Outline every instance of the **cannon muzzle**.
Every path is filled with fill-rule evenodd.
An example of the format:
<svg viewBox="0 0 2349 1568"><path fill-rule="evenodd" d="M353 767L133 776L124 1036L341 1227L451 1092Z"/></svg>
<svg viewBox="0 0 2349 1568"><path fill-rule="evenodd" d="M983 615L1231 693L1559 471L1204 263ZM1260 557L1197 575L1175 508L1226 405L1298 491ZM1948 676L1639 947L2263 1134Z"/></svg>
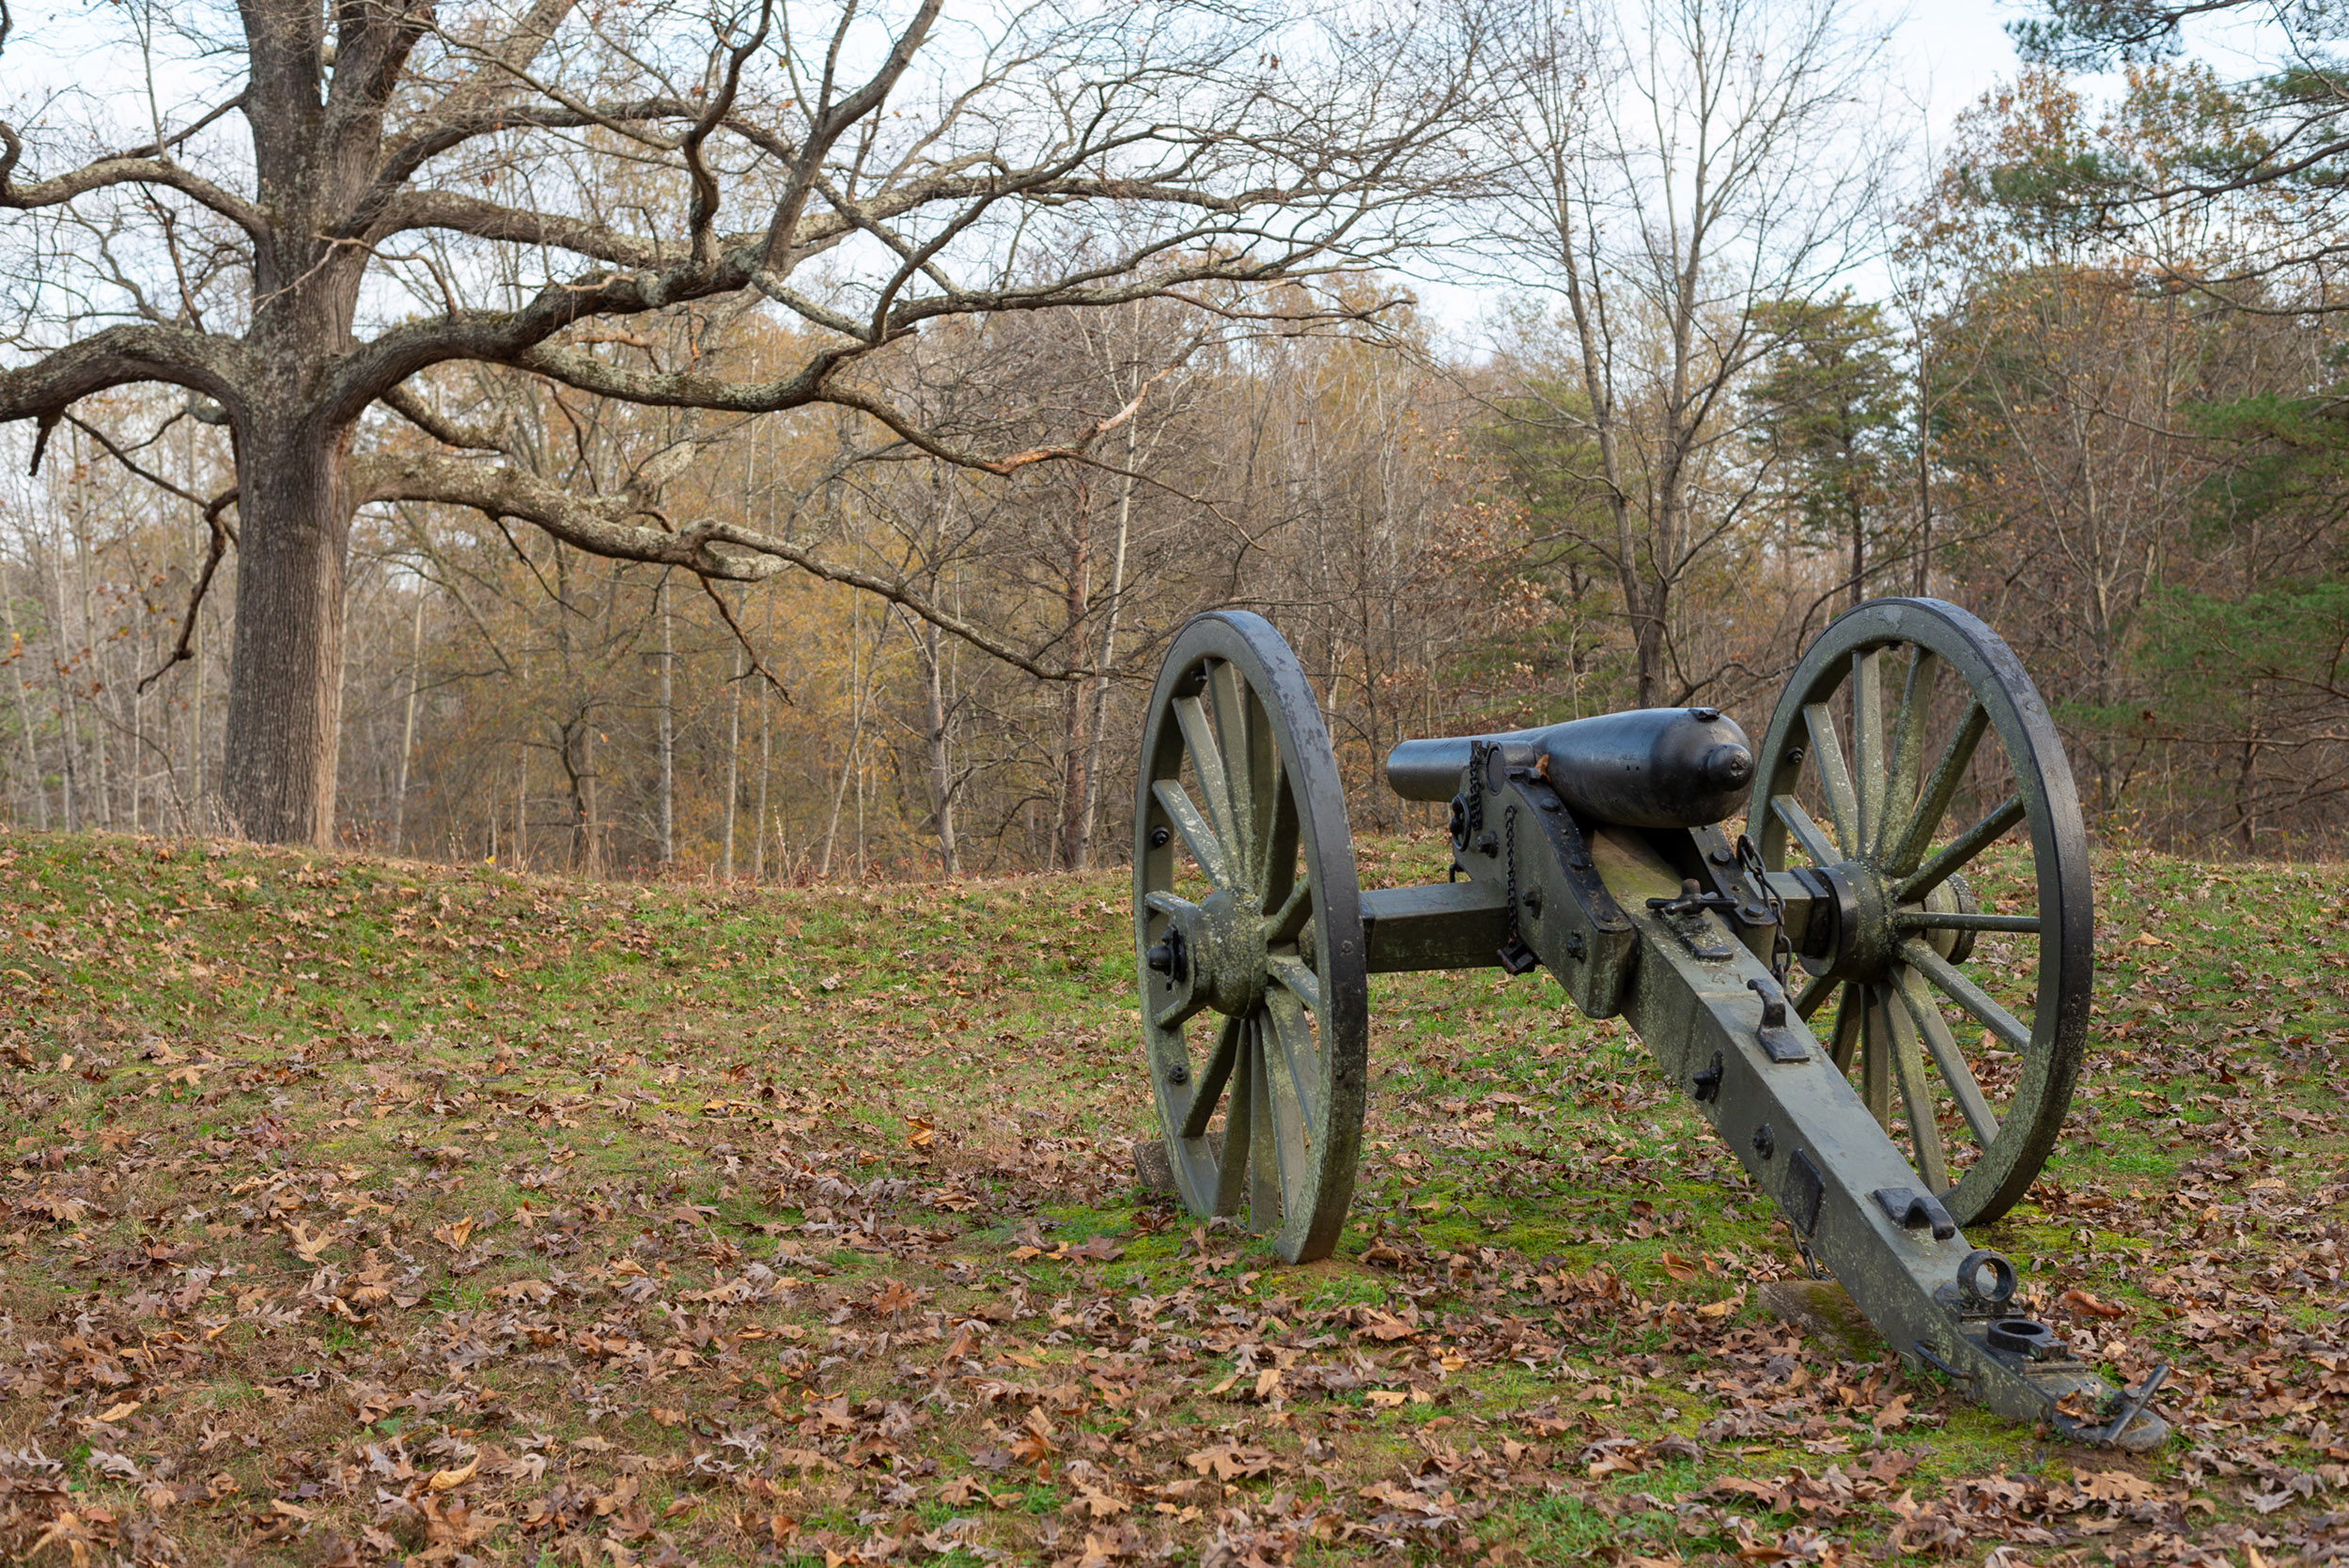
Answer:
<svg viewBox="0 0 2349 1568"><path fill-rule="evenodd" d="M1690 828L1722 821L1739 809L1754 773L1754 756L1743 729L1715 707L1634 709L1532 729L1481 737L1410 740L1398 744L1387 761L1391 787L1406 799L1441 802L1454 799L1477 744L1498 748L1504 765L1534 768L1576 812L1600 821L1642 828Z"/></svg>

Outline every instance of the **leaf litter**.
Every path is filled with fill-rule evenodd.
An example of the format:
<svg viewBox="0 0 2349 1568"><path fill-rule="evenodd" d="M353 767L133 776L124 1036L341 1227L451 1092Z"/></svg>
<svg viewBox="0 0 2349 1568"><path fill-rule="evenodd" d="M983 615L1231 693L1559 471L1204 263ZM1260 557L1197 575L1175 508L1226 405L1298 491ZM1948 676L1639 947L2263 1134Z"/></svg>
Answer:
<svg viewBox="0 0 2349 1568"><path fill-rule="evenodd" d="M200 843L0 836L0 1053L12 1162L0 1188L0 1553L71 1564L272 1561L1290 1563L1383 1556L1529 1561L2316 1563L2349 1557L2349 1348L2341 1316L2341 945L2274 940L2343 905L2338 871L2108 857L2096 1057L2063 1146L2031 1203L1982 1236L2025 1264L2038 1313L2118 1379L2170 1360L2171 1450L2145 1460L2058 1448L1968 1407L1875 1346L1821 1343L1763 1313L1757 1287L1799 1271L1782 1227L1616 1026L1575 1019L1552 986L1480 975L1381 978L1361 1195L1339 1257L1294 1271L1225 1219L1203 1224L1135 1188L1130 1147L1150 1130L1135 1084L1116 878L775 892L629 888ZM1431 844L1368 846L1369 876L1424 877Z"/></svg>

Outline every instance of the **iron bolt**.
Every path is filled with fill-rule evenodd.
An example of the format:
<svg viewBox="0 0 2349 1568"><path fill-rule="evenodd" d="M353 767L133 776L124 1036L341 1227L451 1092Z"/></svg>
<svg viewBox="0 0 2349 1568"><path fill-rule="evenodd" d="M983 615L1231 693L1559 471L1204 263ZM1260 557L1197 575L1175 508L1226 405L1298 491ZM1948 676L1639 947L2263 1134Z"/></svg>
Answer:
<svg viewBox="0 0 2349 1568"><path fill-rule="evenodd" d="M1168 944L1159 943L1150 946L1145 953L1145 961L1148 968L1157 972L1170 973L1173 966L1173 954Z"/></svg>
<svg viewBox="0 0 2349 1568"><path fill-rule="evenodd" d="M1166 1076L1169 1083L1178 1087L1188 1083L1190 1076L1187 1064L1177 1063L1169 1068Z"/></svg>
<svg viewBox="0 0 2349 1568"><path fill-rule="evenodd" d="M1757 1127L1752 1136L1751 1145L1760 1157L1766 1160L1773 1157L1775 1150L1774 1133L1767 1123Z"/></svg>
<svg viewBox="0 0 2349 1568"><path fill-rule="evenodd" d="M1148 843L1152 849L1165 848L1172 837L1169 828L1161 825L1151 829L1148 835Z"/></svg>

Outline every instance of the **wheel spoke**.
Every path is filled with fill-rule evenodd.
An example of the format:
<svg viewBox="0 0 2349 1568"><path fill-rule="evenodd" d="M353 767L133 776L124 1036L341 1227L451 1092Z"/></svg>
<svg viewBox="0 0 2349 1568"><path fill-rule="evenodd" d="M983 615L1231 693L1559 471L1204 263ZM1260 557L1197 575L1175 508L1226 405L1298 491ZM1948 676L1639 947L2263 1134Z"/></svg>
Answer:
<svg viewBox="0 0 2349 1568"><path fill-rule="evenodd" d="M1309 874L1295 878L1280 907L1266 917L1266 940L1268 946L1280 946L1295 939L1313 914L1313 884Z"/></svg>
<svg viewBox="0 0 2349 1568"><path fill-rule="evenodd" d="M1230 885L1221 845L1179 780L1170 779L1154 782L1151 794L1208 880L1220 889Z"/></svg>
<svg viewBox="0 0 2349 1568"><path fill-rule="evenodd" d="M1300 875L1299 853L1301 831L1297 800L1276 754L1276 785L1273 808L1267 815L1268 831L1260 852L1259 865L1263 888L1262 908L1284 918L1299 891L1310 884L1310 869Z"/></svg>
<svg viewBox="0 0 2349 1568"><path fill-rule="evenodd" d="M1892 1117L1891 1103L1893 1074L1890 1058L1892 1049L1883 1001L1876 986L1854 987L1861 993L1861 1091L1864 1103L1878 1122L1889 1132Z"/></svg>
<svg viewBox="0 0 2349 1568"><path fill-rule="evenodd" d="M1893 915L1893 925L1900 930L1931 929L1972 930L2037 933L2042 929L2038 914L2002 914L1952 911L1901 910Z"/></svg>
<svg viewBox="0 0 2349 1568"><path fill-rule="evenodd" d="M1892 1043L1892 1056L1916 1159L1916 1168L1930 1192L1937 1195L1947 1190L1950 1185L1930 1083L1924 1073L1916 1032L1906 1008L1890 1006L1888 997L1884 1018Z"/></svg>
<svg viewBox="0 0 2349 1568"><path fill-rule="evenodd" d="M1816 865L1827 866L1838 863L1845 858L1804 809L1794 795L1779 794L1771 798L1771 809Z"/></svg>
<svg viewBox="0 0 2349 1568"><path fill-rule="evenodd" d="M1256 822L1265 781L1258 776L1267 724L1252 723L1251 695L1241 672L1230 663L1220 664L1209 673L1206 695L1212 708L1230 801L1227 863L1237 885L1253 885L1258 871L1252 861L1257 840Z"/></svg>
<svg viewBox="0 0 2349 1568"><path fill-rule="evenodd" d="M1267 1065L1268 1100L1272 1111L1279 1189L1283 1211L1301 1203L1309 1189L1312 1154L1309 1106L1287 1037L1268 1008L1259 1012L1256 1026Z"/></svg>
<svg viewBox="0 0 2349 1568"><path fill-rule="evenodd" d="M1226 1082L1230 1078L1241 1045L1242 1020L1235 1017L1222 1017L1208 1062L1193 1076L1193 1097L1180 1127L1180 1137L1192 1139L1204 1136ZM1236 1089L1235 1098L1245 1097Z"/></svg>
<svg viewBox="0 0 2349 1568"><path fill-rule="evenodd" d="M1250 688L1245 705L1249 737L1246 765L1239 782L1249 794L1252 822L1250 882L1269 897L1275 844L1285 807L1293 822L1294 811L1271 717L1263 707L1259 695Z"/></svg>
<svg viewBox="0 0 2349 1568"><path fill-rule="evenodd" d="M1972 1074L1944 1017L1921 977L1912 970L1903 969L1898 981L1899 996L1966 1122L1982 1146L1987 1149L1999 1135L1999 1124Z"/></svg>
<svg viewBox="0 0 2349 1568"><path fill-rule="evenodd" d="M1904 939L1899 950L1903 959L1923 974L1931 983L1995 1034L2021 1052L2033 1048L2032 1032L1987 993L1922 940L1913 937Z"/></svg>
<svg viewBox="0 0 2349 1568"><path fill-rule="evenodd" d="M1845 983L1838 1001L1830 1041L1830 1056L1839 1072L1848 1075L1852 1067L1854 1053L1859 1043L1864 1019L1865 1001L1861 987Z"/></svg>
<svg viewBox="0 0 2349 1568"><path fill-rule="evenodd" d="M1881 683L1881 648L1872 647L1856 650L1852 657L1852 693L1853 714L1852 758L1858 800L1857 838L1848 840L1855 857L1864 854L1875 839L1876 827L1883 814L1886 785Z"/></svg>
<svg viewBox="0 0 2349 1568"><path fill-rule="evenodd" d="M1896 907L1916 902L1968 862L2024 817L2026 809L2019 792L2011 796L1955 837L1921 868L1904 877L1894 888L1889 900Z"/></svg>
<svg viewBox="0 0 2349 1568"><path fill-rule="evenodd" d="M1248 1143L1250 1229L1261 1234L1278 1229L1282 1196L1282 1155L1278 1108L1273 1092L1270 1055L1258 1017L1252 1017L1248 1024L1251 1108L1250 1138Z"/></svg>
<svg viewBox="0 0 2349 1568"><path fill-rule="evenodd" d="M1924 727L1940 662L1937 656L1923 647L1914 647L1896 718L1887 769L1888 781L1884 810L1872 841L1872 848L1880 857L1896 831L1905 830L1917 801Z"/></svg>
<svg viewBox="0 0 2349 1568"><path fill-rule="evenodd" d="M1840 979L1822 975L1810 977L1795 1001L1797 1014L1807 1021L1812 1018L1828 995L1843 983Z"/></svg>
<svg viewBox="0 0 2349 1568"><path fill-rule="evenodd" d="M1280 1055L1299 1110L1303 1140L1309 1146L1312 1141L1312 1127L1319 1114L1322 1064L1319 1049L1314 1037L1312 1022L1294 997L1275 991L1266 998L1265 1010L1281 1048Z"/></svg>
<svg viewBox="0 0 2349 1568"><path fill-rule="evenodd" d="M1858 831L1858 804L1831 714L1826 703L1807 704L1803 711L1812 744L1812 756L1818 769L1822 788L1827 798L1839 852L1827 863L1857 857L1861 843ZM1849 846L1849 854L1840 852L1841 846Z"/></svg>
<svg viewBox="0 0 2349 1568"><path fill-rule="evenodd" d="M1988 712L1979 699L1969 695L1968 706L1900 830L1900 834L1882 862L1888 875L1906 876L1925 853L1969 765L1979 741L1988 723Z"/></svg>
<svg viewBox="0 0 2349 1568"><path fill-rule="evenodd" d="M1236 1214L1247 1194L1248 1174L1252 1165L1252 1131L1256 1100L1253 1092L1257 1070L1253 1059L1256 1054L1245 1019L1235 1016L1226 1021L1234 1045L1233 1055L1236 1070L1232 1073L1222 1145L1218 1162L1217 1188L1212 1212L1219 1215Z"/></svg>
<svg viewBox="0 0 2349 1568"><path fill-rule="evenodd" d="M1270 977L1293 995L1309 1010L1316 1014L1323 1012L1321 986L1318 975L1299 957L1276 954L1268 959L1268 969Z"/></svg>
<svg viewBox="0 0 2349 1568"><path fill-rule="evenodd" d="M1173 705L1218 844L1233 846L1237 852L1245 853L1245 840L1236 830L1233 793L1222 750L1205 705L1196 696L1176 699ZM1237 878L1242 868L1224 861L1227 877Z"/></svg>

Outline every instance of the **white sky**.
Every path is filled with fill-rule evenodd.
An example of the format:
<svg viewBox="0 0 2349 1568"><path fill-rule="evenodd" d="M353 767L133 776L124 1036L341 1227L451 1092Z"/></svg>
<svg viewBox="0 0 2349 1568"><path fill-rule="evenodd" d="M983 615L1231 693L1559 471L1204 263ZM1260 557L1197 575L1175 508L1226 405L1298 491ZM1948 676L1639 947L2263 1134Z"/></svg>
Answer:
<svg viewBox="0 0 2349 1568"><path fill-rule="evenodd" d="M1894 24L1886 97L1906 121L1897 128L1915 149L1945 144L1955 116L2020 68L2004 23L2034 10L2029 0L1850 0L1858 15ZM118 36L106 0L16 0L17 29L8 48L0 99L23 99L25 85L80 85L138 116L138 57L131 50L93 48L93 34ZM1421 274L1416 284L1428 317L1440 334L1463 349L1474 334L1486 295L1483 290L1447 283ZM2211 57L2224 74L2234 74L2253 64L2253 52L2226 47L2242 39L2204 29L2189 37L2196 53ZM1855 277L1855 287L1863 294L1878 292L1865 277ZM183 93L165 88L166 99L180 100Z"/></svg>

